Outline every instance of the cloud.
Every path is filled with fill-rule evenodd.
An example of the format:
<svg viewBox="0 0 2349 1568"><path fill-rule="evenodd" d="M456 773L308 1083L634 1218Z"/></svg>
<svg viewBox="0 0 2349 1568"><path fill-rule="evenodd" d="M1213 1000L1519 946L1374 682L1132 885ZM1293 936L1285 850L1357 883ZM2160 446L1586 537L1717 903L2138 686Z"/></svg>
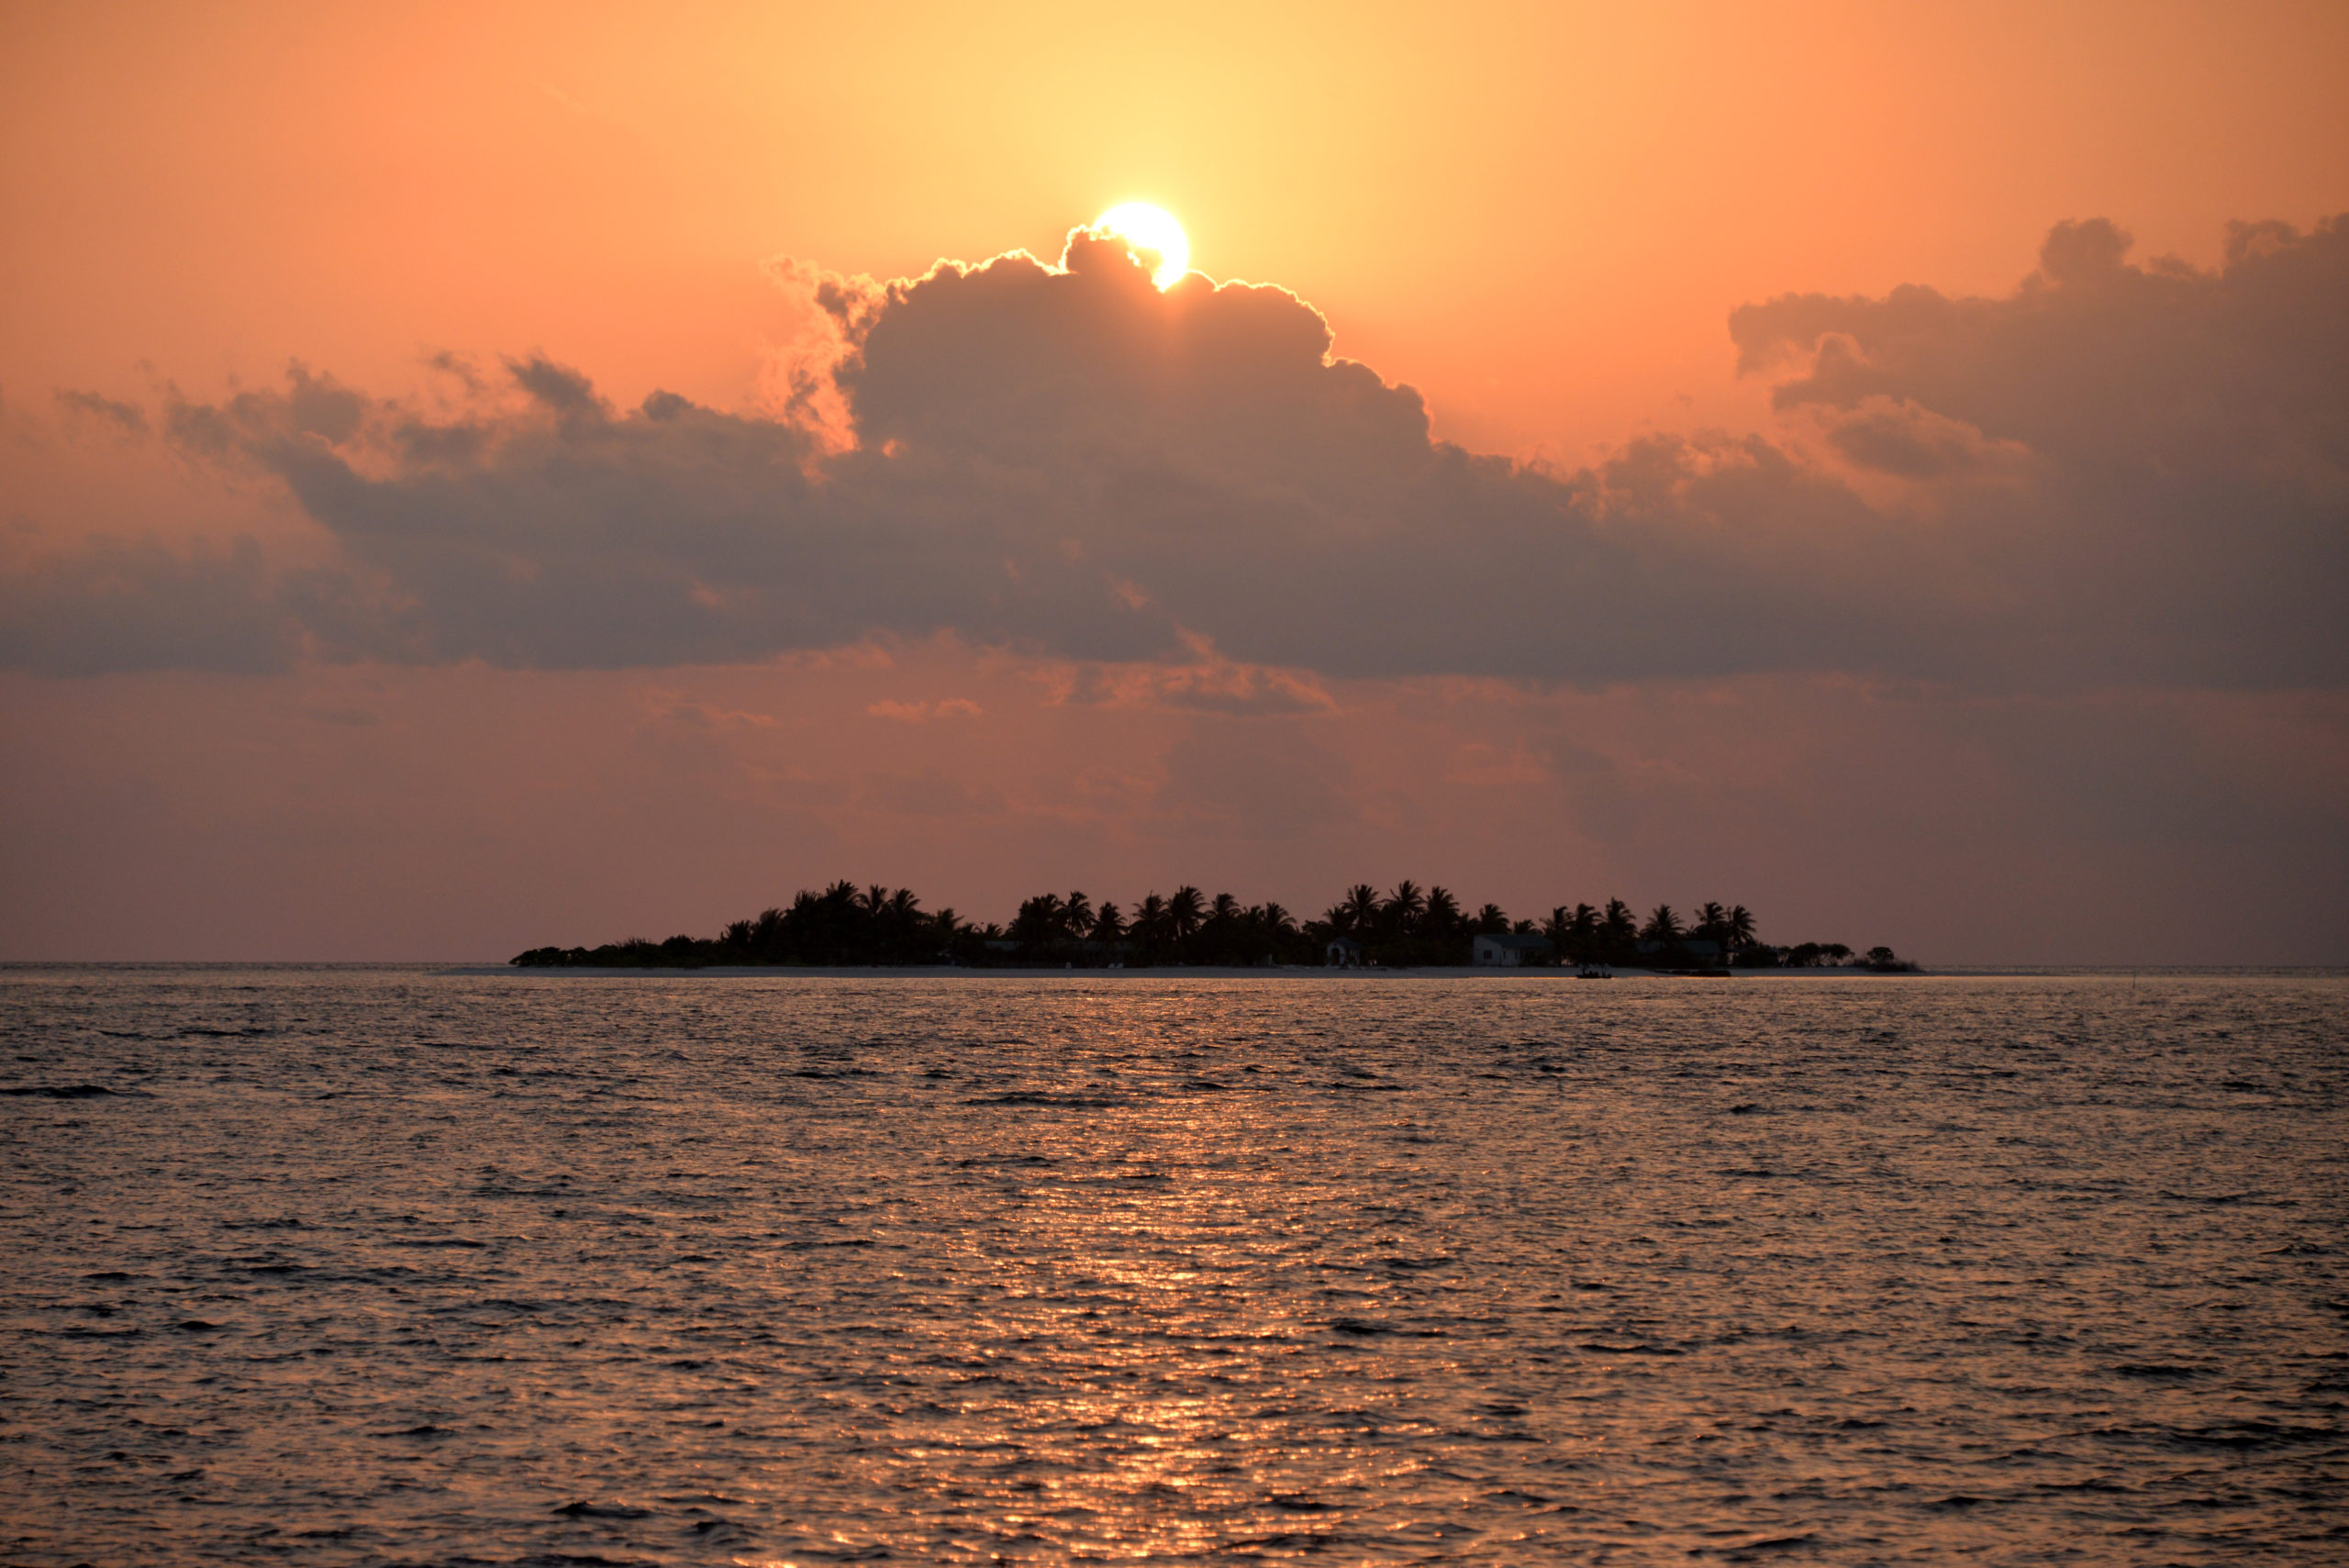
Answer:
<svg viewBox="0 0 2349 1568"><path fill-rule="evenodd" d="M772 715L742 709L729 708L689 699L674 692L657 692L651 695L647 708L652 717L678 722L700 729L715 731L774 728L779 721Z"/></svg>
<svg viewBox="0 0 2349 1568"><path fill-rule="evenodd" d="M951 698L935 701L905 702L893 700L877 701L865 708L868 715L907 723L923 723L941 719L979 717L983 711L979 704L969 699Z"/></svg>
<svg viewBox="0 0 2349 1568"><path fill-rule="evenodd" d="M1527 750L1521 739L1506 751L1490 742L1473 742L1459 748L1442 774L1445 782L1484 787L1549 784L1553 777L1551 769Z"/></svg>
<svg viewBox="0 0 2349 1568"><path fill-rule="evenodd" d="M0 573L0 667L54 675L93 675L157 668L188 668L242 673L281 672L291 667L301 647L298 621L266 579L261 550L248 539L225 551L204 547L175 551L152 539L130 541L98 537L66 553L50 555Z"/></svg>
<svg viewBox="0 0 2349 1568"><path fill-rule="evenodd" d="M1242 663L1220 657L1205 639L1186 634L1187 659L1148 663L1071 665L1041 671L1052 703L1113 707L1149 707L1233 715L1280 715L1333 711L1336 702L1310 673Z"/></svg>
<svg viewBox="0 0 2349 1568"><path fill-rule="evenodd" d="M1743 371L1792 367L1773 401L1823 420L1835 447L1854 464L1925 480L1956 478L1989 464L2031 473L2026 486L1954 506L1932 558L1935 567L1977 584L2001 606L1992 619L2043 662L2063 660L2111 679L2243 685L2337 684L2349 671L2349 619L2338 612L2349 578L2349 219L2333 219L2304 236L2281 224L2232 226L2223 269L2205 274L2173 261L2127 265L2130 237L2105 220L2057 225L2043 247L2040 268L2006 299L1960 299L1909 286L1879 299L1791 295L1736 311L1730 323Z"/></svg>
<svg viewBox="0 0 2349 1568"><path fill-rule="evenodd" d="M137 405L108 398L93 391L59 388L55 395L59 406L70 413L87 416L114 426L119 434L135 438L147 436L150 428L145 411Z"/></svg>
<svg viewBox="0 0 2349 1568"><path fill-rule="evenodd" d="M1859 399L1843 416L1828 421L1825 433L1833 449L1855 467L1905 479L1925 481L2020 469L2028 463L2031 450L2018 441L1994 441L1973 426L1940 415L1911 402L1875 395Z"/></svg>
<svg viewBox="0 0 2349 1568"><path fill-rule="evenodd" d="M237 584L240 617L295 628L316 657L573 669L713 662L940 633L1087 668L1073 697L1214 706L1316 706L1314 677L1477 675L1542 684L1808 671L1986 684L2332 685L2349 674L2349 620L2336 612L2349 565L2348 224L2237 226L2221 271L2128 263L2128 237L2097 219L2055 228L2033 273L2006 298L1954 298L1909 286L1878 299L1793 295L1741 308L1730 324L1743 372L1777 376L1780 437L1652 436L1571 473L1524 466L1433 439L1419 395L1333 353L1327 322L1286 290L1189 277L1163 294L1122 246L1075 231L1057 267L1018 253L883 284L779 268L823 322L775 417L726 414L662 392L622 412L577 372L536 356L471 389L453 415L372 397L297 365L280 389L167 406L161 427L183 450L274 476L336 544L335 564ZM72 571L9 584L10 606L62 628L92 608ZM121 660L194 658L203 636L133 636L123 599L83 646L123 633Z"/></svg>

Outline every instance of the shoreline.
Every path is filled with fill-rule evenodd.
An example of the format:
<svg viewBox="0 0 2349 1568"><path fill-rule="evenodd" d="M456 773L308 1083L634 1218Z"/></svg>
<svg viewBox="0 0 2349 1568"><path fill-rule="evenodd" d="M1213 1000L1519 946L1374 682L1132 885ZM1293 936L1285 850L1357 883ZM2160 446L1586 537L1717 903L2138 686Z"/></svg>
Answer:
<svg viewBox="0 0 2349 1568"><path fill-rule="evenodd" d="M1338 968L1305 965L1272 967L1165 964L1128 968L922 965L821 966L773 965L639 968L584 966L450 965L435 972L451 976L499 974L526 978L623 978L703 977L718 979L775 978L969 979L1224 979L1360 981L1420 979L1519 979L1577 983L1586 979L1569 967L1427 966L1382 968ZM1855 969L1750 971L1701 974L1639 969L1617 969L1610 979L1715 981L1775 975L1787 978L1829 978L1840 975L1876 978L1919 978L1919 973L1884 974Z"/></svg>
<svg viewBox="0 0 2349 1568"><path fill-rule="evenodd" d="M1335 969L1312 965L1275 968L1165 965L1123 969L1095 969L934 966L712 966L705 968L526 968L489 963L432 966L433 973L451 976L570 979L578 978L841 979L1166 980L1322 980L1336 982L1434 980L1525 980L1547 983L1580 983L1584 977L1568 968L1502 968L1463 965L1383 969ZM2054 979L2271 978L2294 979L2349 978L2349 966L1962 966L1888 973L1853 968L1753 969L1712 975L1618 968L1611 980L1704 983L1753 981L1806 983L1844 979L1892 982L1928 980Z"/></svg>
<svg viewBox="0 0 2349 1568"><path fill-rule="evenodd" d="M718 979L780 978L876 979L1092 979L1111 981L1194 979L1321 980L1331 981L1503 979L1603 984L1612 980L1715 982L1755 979L1815 980L1840 978L1895 979L1947 978L1953 974L1926 972L1880 973L1859 969L1748 970L1709 975L1641 969L1617 969L1611 977L1584 977L1569 967L1504 968L1469 965L1342 969L1315 966L1275 967L1157 965L1120 969L987 966L710 966L699 968L607 968L585 966L449 965L435 972L451 976L499 974L521 978L631 978L696 977ZM1983 975L2028 972L1984 971Z"/></svg>
<svg viewBox="0 0 2349 1568"><path fill-rule="evenodd" d="M706 978L949 979L953 978L1266 979L1389 980L1494 978L1557 982L1581 979L1572 969L1441 966L1336 970L1316 965L1276 968L1165 965L1119 970L944 966L713 966L703 968L519 968L495 960L123 960L0 959L0 977L20 977L45 972L346 971L420 973L442 977L596 978ZM1736 970L1719 977L1620 968L1613 978L1631 980L1707 979L1808 981L1850 978L1884 980L2254 978L2349 979L2349 966L2337 965L2010 964L1947 965L1902 974L1846 968Z"/></svg>

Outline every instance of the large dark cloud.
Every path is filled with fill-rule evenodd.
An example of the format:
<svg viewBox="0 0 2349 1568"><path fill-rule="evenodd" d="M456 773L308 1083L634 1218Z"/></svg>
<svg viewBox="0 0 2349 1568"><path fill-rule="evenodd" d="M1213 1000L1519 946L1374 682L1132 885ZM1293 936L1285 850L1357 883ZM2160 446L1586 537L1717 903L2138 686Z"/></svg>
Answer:
<svg viewBox="0 0 2349 1568"><path fill-rule="evenodd" d="M1831 671L1986 684L2336 684L2349 670L2349 226L2238 228L2221 272L2126 264L2126 237L2097 222L2058 228L2035 274L2008 299L1954 299L1908 287L1881 299L1784 298L1740 310L1731 328L1745 370L1780 375L1781 438L1647 439L1572 474L1523 467L1432 440L1419 395L1330 355L1327 324L1288 293L1190 278L1162 295L1120 248L1075 235L1058 269L1017 255L871 290L830 282L818 291L843 352L798 380L843 411L855 442L844 450L813 422L727 415L662 393L621 413L576 373L540 359L510 365L514 398L435 417L297 371L282 390L166 410L169 439L276 475L340 547L340 566L239 584L250 625L293 624L319 655L585 668L736 660L885 635L938 633L1086 661L1192 660L1203 637L1225 658L1353 675L1466 673L1578 681L1765 671ZM9 659L52 670L257 657L203 631L200 602L142 637L122 628L136 595L118 595L103 627L29 578L11 586ZM74 655L95 635L128 651L115 661Z"/></svg>
<svg viewBox="0 0 2349 1568"><path fill-rule="evenodd" d="M228 550L174 551L151 539L134 541L103 539L0 575L0 667L80 676L180 666L257 673L288 669L299 650L299 623L265 574L261 550L248 539Z"/></svg>
<svg viewBox="0 0 2349 1568"><path fill-rule="evenodd" d="M2075 660L2090 671L2189 683L2280 684L2339 683L2349 630L2341 605L2349 584L2349 220L2332 220L2304 237L2279 224L2232 226L2223 269L2206 274L2175 262L2127 265L2128 235L2101 220L2057 226L2043 248L2040 269L2007 299L1955 299L1911 286L1880 299L1791 296L1741 309L1731 319L1743 370L1797 369L1773 394L1781 409L1818 413L1841 453L1862 467L1940 484L1953 495L1936 552L1943 564L1998 594L2004 623L2043 660ZM2004 460L2013 484L1986 487L1964 483Z"/></svg>

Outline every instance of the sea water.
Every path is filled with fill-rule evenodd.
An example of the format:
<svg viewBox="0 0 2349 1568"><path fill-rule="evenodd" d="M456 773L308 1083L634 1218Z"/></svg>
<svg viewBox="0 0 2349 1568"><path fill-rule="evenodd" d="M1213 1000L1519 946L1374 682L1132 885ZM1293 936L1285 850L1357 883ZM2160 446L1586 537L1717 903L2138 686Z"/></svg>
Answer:
<svg viewBox="0 0 2349 1568"><path fill-rule="evenodd" d="M2348 981L2293 976L1766 977L1729 981L1120 976L626 978L385 969L18 969L0 973L0 1560L29 1563L1399 1562L2299 1562L2349 1559Z"/></svg>

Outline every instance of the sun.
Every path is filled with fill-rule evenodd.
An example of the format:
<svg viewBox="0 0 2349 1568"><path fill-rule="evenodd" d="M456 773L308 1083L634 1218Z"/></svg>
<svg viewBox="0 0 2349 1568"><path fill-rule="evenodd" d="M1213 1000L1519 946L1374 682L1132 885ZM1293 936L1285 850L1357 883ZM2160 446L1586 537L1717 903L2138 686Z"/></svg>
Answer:
<svg viewBox="0 0 2349 1568"><path fill-rule="evenodd" d="M1173 216L1154 205L1125 202L1104 212L1091 227L1097 232L1115 236L1127 241L1132 250L1153 253L1158 262L1152 279L1163 292L1185 276L1189 261L1189 246L1184 229Z"/></svg>

